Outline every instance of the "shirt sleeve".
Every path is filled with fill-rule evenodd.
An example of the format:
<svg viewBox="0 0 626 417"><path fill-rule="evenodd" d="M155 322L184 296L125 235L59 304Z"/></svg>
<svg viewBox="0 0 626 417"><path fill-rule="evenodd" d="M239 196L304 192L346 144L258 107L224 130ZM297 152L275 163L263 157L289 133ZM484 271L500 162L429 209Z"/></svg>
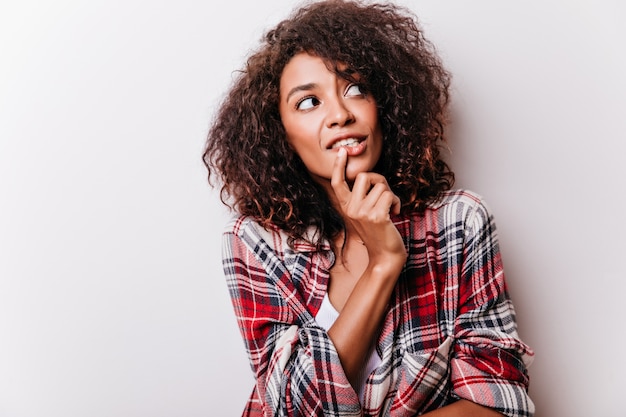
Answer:
<svg viewBox="0 0 626 417"><path fill-rule="evenodd" d="M262 239L256 240L233 233L225 233L223 243L223 265L231 298L239 326L256 380L255 389L244 415L255 416L361 416L361 411L358 397L346 377L335 349L325 330L318 326L309 314L303 314L301 295L295 290L289 273L275 253Z"/></svg>
<svg viewBox="0 0 626 417"><path fill-rule="evenodd" d="M534 355L531 349L521 341L518 335L514 308L507 291L493 218L483 202L478 202L468 213L466 218L464 256L459 285L459 310L454 329L456 342L451 361L451 377L454 395L497 410L506 416L531 417L534 413L534 405L528 395L529 379L527 369Z"/></svg>

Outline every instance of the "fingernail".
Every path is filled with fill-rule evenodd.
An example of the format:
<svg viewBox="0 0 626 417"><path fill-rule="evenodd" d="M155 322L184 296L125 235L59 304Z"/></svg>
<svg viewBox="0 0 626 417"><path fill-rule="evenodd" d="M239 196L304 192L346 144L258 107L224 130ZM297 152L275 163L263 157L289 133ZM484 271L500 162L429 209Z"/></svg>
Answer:
<svg viewBox="0 0 626 417"><path fill-rule="evenodd" d="M345 148L341 147L338 151L338 156L344 156L346 153L347 152Z"/></svg>

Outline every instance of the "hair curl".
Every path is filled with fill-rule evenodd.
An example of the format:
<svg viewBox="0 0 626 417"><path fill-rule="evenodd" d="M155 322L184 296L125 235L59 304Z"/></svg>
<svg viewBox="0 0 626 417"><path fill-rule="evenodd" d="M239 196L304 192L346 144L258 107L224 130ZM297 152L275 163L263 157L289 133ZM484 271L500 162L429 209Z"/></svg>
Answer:
<svg viewBox="0 0 626 417"><path fill-rule="evenodd" d="M274 226L283 230L293 239L305 239L319 247L325 239L331 239L344 229L343 221L331 204L324 190L312 179L298 155L289 147L278 110L280 78L284 67L294 55L303 52L320 57L341 77L350 78L338 68L337 63L343 63L360 75L377 103L384 142L381 157L374 170L385 176L392 190L401 199L403 212L422 210L453 184L454 175L440 156L440 144L443 140L449 96L450 75L443 67L432 44L425 38L414 15L405 8L391 4L368 4L357 1L327 0L303 6L267 33L259 49L249 57L219 109L209 132L203 159L208 171L209 182L214 185L211 174L218 174L221 180L221 200L241 214L251 216L266 227ZM312 237L308 232L312 226L316 232Z"/></svg>

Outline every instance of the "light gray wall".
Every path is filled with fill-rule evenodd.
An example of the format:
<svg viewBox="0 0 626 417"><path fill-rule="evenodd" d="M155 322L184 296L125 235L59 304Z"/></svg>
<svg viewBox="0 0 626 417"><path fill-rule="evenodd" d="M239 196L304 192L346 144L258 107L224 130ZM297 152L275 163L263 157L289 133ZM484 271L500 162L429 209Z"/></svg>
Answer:
<svg viewBox="0 0 626 417"><path fill-rule="evenodd" d="M151 2L144 0L54 1L0 1L0 417L187 416L238 416L253 383L220 268L220 233L226 215L215 194L207 188L200 156L209 120L236 69L264 29L286 15L294 1L227 1L217 7L206 1ZM617 215L626 212L624 154L626 150L626 59L623 49L625 8L619 0L537 0L528 2L403 0L421 16L424 27L454 75L453 106L455 116L451 131L452 164L460 185L484 194L497 219L511 294L517 307L521 335L538 353L531 369L531 392L538 406L537 417L621 416L624 381L624 260L626 228Z"/></svg>

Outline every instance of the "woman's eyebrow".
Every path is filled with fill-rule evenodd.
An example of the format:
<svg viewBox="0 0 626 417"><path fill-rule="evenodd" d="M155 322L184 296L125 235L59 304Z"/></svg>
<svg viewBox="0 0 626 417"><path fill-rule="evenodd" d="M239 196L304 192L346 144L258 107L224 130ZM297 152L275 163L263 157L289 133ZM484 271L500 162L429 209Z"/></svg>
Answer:
<svg viewBox="0 0 626 417"><path fill-rule="evenodd" d="M289 98L294 94L300 91L308 91L313 89L317 87L317 83L309 83L301 85L295 87L290 90L286 97L286 101L289 101Z"/></svg>

